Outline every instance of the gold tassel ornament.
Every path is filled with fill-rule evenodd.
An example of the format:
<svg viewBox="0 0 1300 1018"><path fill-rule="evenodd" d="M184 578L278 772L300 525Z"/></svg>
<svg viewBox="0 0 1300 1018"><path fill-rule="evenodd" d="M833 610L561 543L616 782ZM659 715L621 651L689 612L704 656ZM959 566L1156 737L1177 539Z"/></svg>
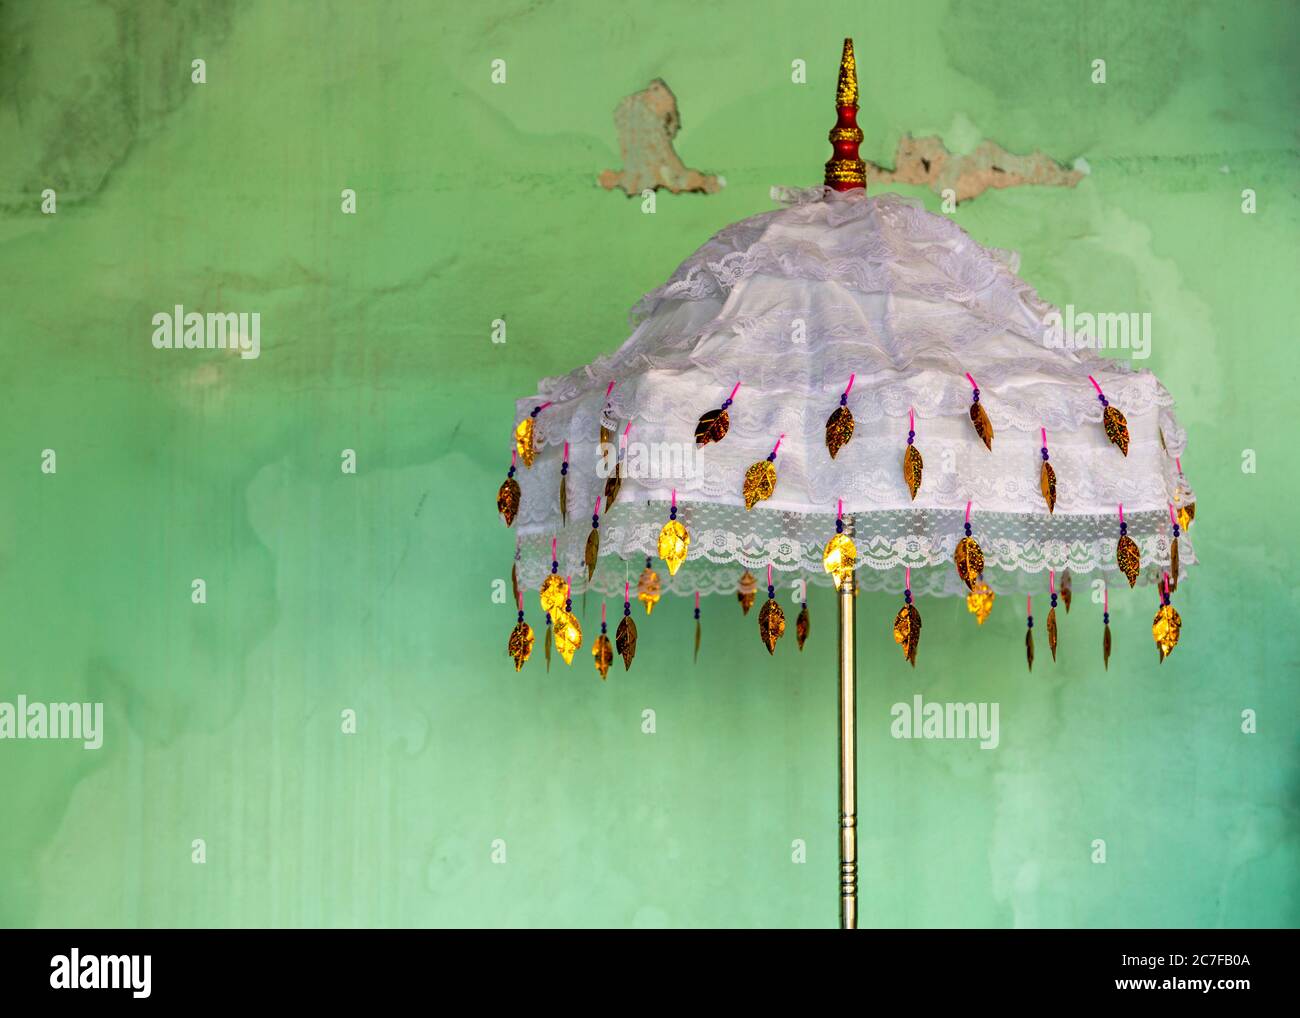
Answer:
<svg viewBox="0 0 1300 1018"><path fill-rule="evenodd" d="M1109 403L1101 388L1093 376L1089 375L1088 379L1096 390L1097 397L1103 408L1102 420L1104 431L1108 440L1118 448L1126 458L1128 450L1130 437L1126 419L1123 413Z"/></svg>
<svg viewBox="0 0 1300 1018"><path fill-rule="evenodd" d="M534 635L532 629L525 621L525 616L521 594L517 598L518 608L517 622L509 635L507 649L508 654L514 661L516 672L520 671L524 663L529 659L534 643Z"/></svg>
<svg viewBox="0 0 1300 1018"><path fill-rule="evenodd" d="M673 488L669 521L664 524L658 539L658 554L665 561L671 577L675 575L678 569L685 560L688 552L690 537L686 528L677 518L676 492Z"/></svg>
<svg viewBox="0 0 1300 1018"><path fill-rule="evenodd" d="M923 458L914 443L915 437L914 408L909 408L909 429L907 443L903 459L903 476L913 502L922 482L923 470Z"/></svg>
<svg viewBox="0 0 1300 1018"><path fill-rule="evenodd" d="M629 670L636 651L637 641L637 629L634 621L631 616L630 597L630 584L625 583L625 598L622 618L616 632L616 648L625 663L625 671Z"/></svg>
<svg viewBox="0 0 1300 1018"><path fill-rule="evenodd" d="M980 402L980 389L971 375L967 372L966 376L972 387L972 403L970 409L970 418L977 435L983 442L988 450L991 451L994 433L990 418Z"/></svg>
<svg viewBox="0 0 1300 1018"><path fill-rule="evenodd" d="M698 446L702 447L712 442L718 442L725 438L729 428L729 415L728 411L740 386L738 381L729 396L719 408L707 412L699 418L695 431L695 440Z"/></svg>
<svg viewBox="0 0 1300 1018"><path fill-rule="evenodd" d="M1134 587L1141 568L1140 552L1136 543L1128 534L1128 526L1124 519L1122 503L1119 507L1120 531L1116 551L1116 561L1118 567L1128 580L1130 588Z"/></svg>
<svg viewBox="0 0 1300 1018"><path fill-rule="evenodd" d="M521 489L515 478L517 466L517 451L512 450L512 464L508 471L507 477L500 487L497 496L497 508L507 527L511 527L518 513L521 497Z"/></svg>
<svg viewBox="0 0 1300 1018"><path fill-rule="evenodd" d="M836 525L836 533L827 543L824 549L823 562L825 571L830 574L837 590L841 588L842 584L853 576L856 560L856 547L851 537L844 532L842 498L838 503L838 513Z"/></svg>
<svg viewBox="0 0 1300 1018"><path fill-rule="evenodd" d="M738 582L737 593L737 598L742 608L742 614L747 615L756 598L757 580L747 569Z"/></svg>
<svg viewBox="0 0 1300 1018"><path fill-rule="evenodd" d="M645 567L640 575L638 583L638 599L645 606L647 616L651 615L654 608L661 596L661 584L659 575L653 570L651 559L647 556Z"/></svg>
<svg viewBox="0 0 1300 1018"><path fill-rule="evenodd" d="M905 573L904 604L896 614L893 626L893 639L902 647L905 659L915 668L920 634L922 623L920 614L914 603L910 585L910 566Z"/></svg>
<svg viewBox="0 0 1300 1018"><path fill-rule="evenodd" d="M744 478L742 492L747 511L752 509L757 502L769 499L773 493L777 480L776 470L774 464L784 435L780 435L772 451L765 460L756 462L749 467Z"/></svg>
<svg viewBox="0 0 1300 1018"><path fill-rule="evenodd" d="M1056 473L1049 461L1049 453L1046 440L1045 428L1040 429L1042 438L1041 455L1042 461L1040 481L1040 485L1043 496L1049 510L1049 514L1053 514L1057 498L1057 490Z"/></svg>
<svg viewBox="0 0 1300 1018"><path fill-rule="evenodd" d="M1161 604L1153 620L1152 631L1162 664L1176 646L1179 640L1181 628L1181 618L1170 602L1168 577L1166 573L1161 584Z"/></svg>
<svg viewBox="0 0 1300 1018"><path fill-rule="evenodd" d="M768 564L768 598L760 610L758 621L760 636L769 653L773 654L777 642L783 636L786 626L784 613L775 597L775 589L772 582L772 566Z"/></svg>
<svg viewBox="0 0 1300 1018"><path fill-rule="evenodd" d="M968 501L964 526L965 536L961 538L957 544L954 556L954 560L959 577L966 583L968 589L973 589L975 583L982 573L985 565L982 549L972 536L972 528L970 522L971 503Z"/></svg>
<svg viewBox="0 0 1300 1018"><path fill-rule="evenodd" d="M840 397L839 405L828 418L825 427L825 442L830 455L833 460L839 450L850 441L854 433L855 423L853 416L847 405L855 375L851 374L846 389Z"/></svg>
<svg viewBox="0 0 1300 1018"><path fill-rule="evenodd" d="M601 630L594 643L592 652L595 667L603 681L607 679L608 671L613 659L610 641L607 634L606 615L606 605L602 600L601 613Z"/></svg>

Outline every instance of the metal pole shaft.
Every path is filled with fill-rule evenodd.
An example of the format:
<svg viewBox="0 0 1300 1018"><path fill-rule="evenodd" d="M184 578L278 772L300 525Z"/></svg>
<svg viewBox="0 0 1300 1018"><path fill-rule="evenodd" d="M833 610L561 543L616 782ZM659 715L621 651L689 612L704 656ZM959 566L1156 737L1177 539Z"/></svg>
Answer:
<svg viewBox="0 0 1300 1018"><path fill-rule="evenodd" d="M839 737L840 819L841 929L857 929L857 867L856 722L855 600L856 575L842 583L838 592L840 637L839 644ZM845 531L852 537L853 527L851 519L846 519Z"/></svg>

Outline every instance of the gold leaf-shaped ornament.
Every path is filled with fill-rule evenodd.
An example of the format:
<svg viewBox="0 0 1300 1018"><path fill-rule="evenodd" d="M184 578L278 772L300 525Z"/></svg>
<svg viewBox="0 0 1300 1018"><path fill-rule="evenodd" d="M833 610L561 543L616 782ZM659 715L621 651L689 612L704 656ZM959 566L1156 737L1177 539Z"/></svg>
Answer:
<svg viewBox="0 0 1300 1018"><path fill-rule="evenodd" d="M984 570L984 558L982 550L973 537L964 535L957 544L954 556L954 560L959 577L964 581L969 588L973 588L974 584Z"/></svg>
<svg viewBox="0 0 1300 1018"><path fill-rule="evenodd" d="M1056 475L1054 469L1048 461L1044 460L1041 467L1040 485L1043 496L1049 510L1049 514L1053 514L1057 498L1056 486Z"/></svg>
<svg viewBox="0 0 1300 1018"><path fill-rule="evenodd" d="M684 525L675 518L665 523L658 537L658 554L665 562L671 575L675 575L681 564L685 561L688 552L690 537Z"/></svg>
<svg viewBox="0 0 1300 1018"><path fill-rule="evenodd" d="M1153 620L1152 632L1162 661L1170 654L1179 641L1181 626L1181 619L1177 611L1169 604L1163 604L1158 610Z"/></svg>
<svg viewBox="0 0 1300 1018"><path fill-rule="evenodd" d="M810 630L810 617L807 605L804 603L796 620L796 637L798 649L802 651Z"/></svg>
<svg viewBox="0 0 1300 1018"><path fill-rule="evenodd" d="M634 621L630 615L625 615L616 630L616 647L625 664L625 671L629 670L636 651L637 643L637 629Z"/></svg>
<svg viewBox="0 0 1300 1018"><path fill-rule="evenodd" d="M988 450L991 451L994 433L990 419L981 402L973 401L970 408L970 417L975 430L978 436L983 442Z"/></svg>
<svg viewBox="0 0 1300 1018"><path fill-rule="evenodd" d="M1026 634L1026 653L1028 668L1031 673L1034 659L1034 647L1032 633L1032 628L1028 628Z"/></svg>
<svg viewBox="0 0 1300 1018"><path fill-rule="evenodd" d="M770 498L773 493L777 478L775 467L771 460L765 459L751 465L745 474L742 490L746 509L751 510L757 502Z"/></svg>
<svg viewBox="0 0 1300 1018"><path fill-rule="evenodd" d="M1107 438L1127 457L1130 437L1125 415L1114 406L1107 404L1103 412L1103 425Z"/></svg>
<svg viewBox="0 0 1300 1018"><path fill-rule="evenodd" d="M562 520L562 525L567 525L567 470L562 469L559 484L559 507Z"/></svg>
<svg viewBox="0 0 1300 1018"><path fill-rule="evenodd" d="M1135 541L1126 534L1122 534L1117 542L1116 557L1117 566L1127 578L1131 589L1135 584L1141 568L1139 549Z"/></svg>
<svg viewBox="0 0 1300 1018"><path fill-rule="evenodd" d="M914 444L910 443L906 446L903 461L903 476L909 490L912 499L914 500L921 484L923 471L923 458Z"/></svg>
<svg viewBox="0 0 1300 1018"><path fill-rule="evenodd" d="M760 636L769 653L773 655L776 643L783 636L786 626L784 613L779 604L774 598L768 598L760 610L758 621Z"/></svg>
<svg viewBox="0 0 1300 1018"><path fill-rule="evenodd" d="M600 533L598 527L593 526L590 531L584 549L584 563L587 569L587 576L589 583L594 573L598 560L600 541Z"/></svg>
<svg viewBox="0 0 1300 1018"><path fill-rule="evenodd" d="M737 597L742 609L742 613L746 615L751 608L756 598L757 582L754 576L747 569L738 582Z"/></svg>
<svg viewBox="0 0 1300 1018"><path fill-rule="evenodd" d="M534 430L535 426L535 418L530 415L522 420L515 429L515 438L516 448L519 458L523 461L526 468L531 468L536 455Z"/></svg>
<svg viewBox="0 0 1300 1018"><path fill-rule="evenodd" d="M507 653L514 660L516 671L520 671L523 664L529 659L534 643L534 635L530 626L524 621L520 620L512 630L508 639Z"/></svg>
<svg viewBox="0 0 1300 1018"><path fill-rule="evenodd" d="M833 460L839 450L850 441L854 433L855 423L852 413L846 405L840 405L832 413L826 421L825 430L825 440L829 454Z"/></svg>
<svg viewBox="0 0 1300 1018"><path fill-rule="evenodd" d="M1060 596L1065 606L1067 615L1070 610L1072 595L1072 576L1067 568L1062 575L1060 583Z"/></svg>
<svg viewBox="0 0 1300 1018"><path fill-rule="evenodd" d="M1180 527L1184 532L1188 530L1195 518L1196 508L1195 502L1190 502L1177 507L1177 516Z"/></svg>
<svg viewBox="0 0 1300 1018"><path fill-rule="evenodd" d="M824 550L823 563L826 572L831 575L837 591L844 582L853 576L856 560L856 548L852 538L845 533L839 531L827 543Z"/></svg>
<svg viewBox="0 0 1300 1018"><path fill-rule="evenodd" d="M966 599L968 611L976 616L977 622L981 626L990 614L995 600L994 590L981 578L971 587Z"/></svg>
<svg viewBox="0 0 1300 1018"><path fill-rule="evenodd" d="M905 658L915 667L920 632L922 623L919 612L915 605L909 602L904 604L896 615L893 626L893 638L903 649Z"/></svg>
<svg viewBox="0 0 1300 1018"><path fill-rule="evenodd" d="M613 659L611 645L607 635L603 632L597 636L593 648L594 665L602 680L606 680L608 671Z"/></svg>
<svg viewBox="0 0 1300 1018"><path fill-rule="evenodd" d="M1171 591L1177 589L1179 574L1179 537L1174 537L1171 542L1170 551L1170 562L1169 587Z"/></svg>
<svg viewBox="0 0 1300 1018"><path fill-rule="evenodd" d="M720 442L726 435L729 428L729 415L726 408L718 408L707 412L699 418L695 431L695 438L697 445L702 447L712 442Z"/></svg>
<svg viewBox="0 0 1300 1018"><path fill-rule="evenodd" d="M649 565L647 559L647 565L640 575L638 582L638 598L646 608L647 617L651 614L661 595L661 588L660 577Z"/></svg>
<svg viewBox="0 0 1300 1018"><path fill-rule="evenodd" d="M1049 647L1053 660L1055 663L1058 637L1056 609L1053 607L1049 609L1046 620L1046 628Z"/></svg>
<svg viewBox="0 0 1300 1018"><path fill-rule="evenodd" d="M702 628L700 620L696 619L694 642L693 662L698 662L698 657L701 644Z"/></svg>
<svg viewBox="0 0 1300 1018"><path fill-rule="evenodd" d="M497 507L507 526L512 526L517 514L520 502L521 494L520 486L513 477L508 477L499 488L497 499Z"/></svg>
<svg viewBox="0 0 1300 1018"><path fill-rule="evenodd" d="M582 646L582 632L580 623L576 616L565 608L561 608L553 615L554 633L554 640L556 648L564 659L566 664L571 664L574 654Z"/></svg>
<svg viewBox="0 0 1300 1018"><path fill-rule="evenodd" d="M1108 623L1104 625L1103 642L1103 658L1104 670L1108 670L1108 663L1111 653L1112 641L1110 628Z"/></svg>
<svg viewBox="0 0 1300 1018"><path fill-rule="evenodd" d="M551 573L544 579L539 592L539 598L542 611L553 616L558 611L563 610L565 603L568 598L568 585L563 578L556 573Z"/></svg>

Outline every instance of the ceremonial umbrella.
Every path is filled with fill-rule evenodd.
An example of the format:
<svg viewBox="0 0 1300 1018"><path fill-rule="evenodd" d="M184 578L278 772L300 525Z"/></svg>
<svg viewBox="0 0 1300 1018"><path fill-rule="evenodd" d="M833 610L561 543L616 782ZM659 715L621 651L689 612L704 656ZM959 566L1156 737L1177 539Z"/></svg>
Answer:
<svg viewBox="0 0 1300 1018"><path fill-rule="evenodd" d="M775 588L788 579L832 583L838 588L841 923L857 926L855 593L861 588L902 592L893 636L914 666L921 638L920 598L962 596L981 624L996 596L1037 593L1051 600L1042 628L1055 658L1057 596L1068 610L1072 580L1101 578L1108 586L1153 587L1153 633L1160 661L1174 648L1181 622L1169 599L1193 554L1185 536L1196 502L1180 467L1186 436L1173 416L1171 396L1152 374L1094 351L1095 336L1075 331L1016 274L1016 255L982 246L946 217L895 194L866 195L852 41L845 40L824 187L773 192L783 207L734 223L713 237L633 309L634 330L620 348L568 374L541 380L538 393L518 402L511 467L498 495L498 511L516 531L515 586L519 615L507 647L519 669L536 639L522 592L540 592L532 620L568 664L585 644L602 679L617 651L629 669L636 651L635 597L650 611L664 594L695 597L698 652L700 595L735 594L747 614L764 579L768 595L757 616L759 636L773 655L787 625ZM600 634L585 633L572 609L574 594L622 595L623 611L612 648L603 616ZM1026 660L1032 670L1034 617L1027 597ZM1108 662L1111 645L1108 613L1097 645ZM806 604L794 627L800 647L807 630Z"/></svg>

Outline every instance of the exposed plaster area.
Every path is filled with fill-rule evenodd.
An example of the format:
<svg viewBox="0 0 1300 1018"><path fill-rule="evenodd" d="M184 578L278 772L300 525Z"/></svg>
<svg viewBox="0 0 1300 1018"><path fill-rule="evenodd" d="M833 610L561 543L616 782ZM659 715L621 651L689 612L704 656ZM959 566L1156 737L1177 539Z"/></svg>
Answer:
<svg viewBox="0 0 1300 1018"><path fill-rule="evenodd" d="M622 188L629 196L639 195L643 190L663 188L673 193L695 192L716 194L724 184L720 177L686 167L673 148L673 139L681 128L680 117L674 94L664 81L656 78L647 88L624 98L615 109L614 114L624 166L621 171L605 170L597 180L606 189Z"/></svg>
<svg viewBox="0 0 1300 1018"><path fill-rule="evenodd" d="M867 160L868 184L893 182L928 186L938 195L951 188L958 203L974 198L988 190L1027 185L1075 187L1086 171L1065 167L1038 150L1026 155L1014 155L994 142L985 140L967 155L952 155L938 136L915 138L906 133L899 141L893 171Z"/></svg>

